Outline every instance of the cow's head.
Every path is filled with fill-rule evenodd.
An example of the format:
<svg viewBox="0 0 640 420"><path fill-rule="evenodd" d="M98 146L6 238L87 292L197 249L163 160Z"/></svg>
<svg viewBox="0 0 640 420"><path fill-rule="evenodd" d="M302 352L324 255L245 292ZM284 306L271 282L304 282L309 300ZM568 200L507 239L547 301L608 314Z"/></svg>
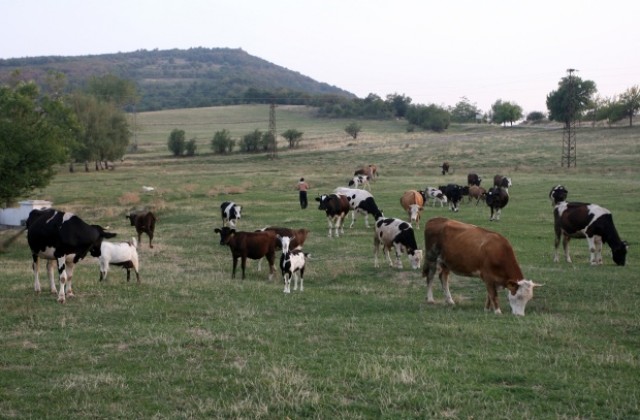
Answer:
<svg viewBox="0 0 640 420"><path fill-rule="evenodd" d="M101 257L101 246L103 239L107 239L116 237L118 235L115 233L109 232L105 230L102 226L98 225L90 225L98 231L98 237L96 241L92 244L89 250L90 254L94 257Z"/></svg>
<svg viewBox="0 0 640 420"><path fill-rule="evenodd" d="M613 249L612 248L612 253L613 259L616 264L620 266L624 266L626 261L626 256L628 248L628 244L626 241L622 241L622 245L617 248Z"/></svg>
<svg viewBox="0 0 640 420"><path fill-rule="evenodd" d="M327 206L328 196L324 194L315 198L315 200L319 202L319 206L318 209L321 210L326 210L327 208Z"/></svg>
<svg viewBox="0 0 640 420"><path fill-rule="evenodd" d="M552 206L554 206L561 202L566 201L568 194L568 190L562 185L556 185L556 186L552 188L549 194L549 196Z"/></svg>
<svg viewBox="0 0 640 420"><path fill-rule="evenodd" d="M413 253L408 253L408 258L411 265L411 266L414 270L420 268L423 254L422 250L414 250Z"/></svg>
<svg viewBox="0 0 640 420"><path fill-rule="evenodd" d="M220 245L227 245L229 241L236 231L232 228L226 226L221 228L215 228L213 232L221 234L220 235Z"/></svg>
<svg viewBox="0 0 640 420"><path fill-rule="evenodd" d="M525 308L528 301L532 299L533 295L533 291L534 287L542 286L541 284L537 284L532 281L528 280L519 280L517 283L517 288L514 294L511 290L507 290L508 300L514 315L525 316Z"/></svg>

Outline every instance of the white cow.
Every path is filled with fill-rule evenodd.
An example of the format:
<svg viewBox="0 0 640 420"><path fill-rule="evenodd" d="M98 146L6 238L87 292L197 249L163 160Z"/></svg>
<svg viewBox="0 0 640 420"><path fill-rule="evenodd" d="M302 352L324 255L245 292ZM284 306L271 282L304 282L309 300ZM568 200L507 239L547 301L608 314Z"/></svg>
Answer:
<svg viewBox="0 0 640 420"><path fill-rule="evenodd" d="M353 211L351 213L352 217L352 221L350 225L350 229L355 224L355 213L364 214L365 220L365 225L368 229L370 227L368 219L368 215L371 214L377 220L378 218L383 217L382 211L377 206L371 193L364 190L347 188L343 187L339 187L334 190L334 193L344 195L347 199L350 207Z"/></svg>
<svg viewBox="0 0 640 420"><path fill-rule="evenodd" d="M440 207L443 207L448 201L446 195L440 189L433 187L427 187L426 190L426 196L427 198L432 200L432 207L434 207L436 202L440 202Z"/></svg>
<svg viewBox="0 0 640 420"><path fill-rule="evenodd" d="M137 250L137 240L133 237L130 242L122 242L116 243L105 241L102 242L100 250L101 252L99 259L100 267L100 281L106 280L109 268L109 265L121 266L127 270L127 281L130 281L130 269L134 269L138 283L140 282L139 271L139 262Z"/></svg>

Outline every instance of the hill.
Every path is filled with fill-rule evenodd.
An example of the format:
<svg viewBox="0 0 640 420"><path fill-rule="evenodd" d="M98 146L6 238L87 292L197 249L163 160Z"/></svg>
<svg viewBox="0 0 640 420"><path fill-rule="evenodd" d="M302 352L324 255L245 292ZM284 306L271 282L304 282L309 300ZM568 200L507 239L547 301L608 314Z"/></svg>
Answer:
<svg viewBox="0 0 640 420"><path fill-rule="evenodd" d="M65 74L70 89L81 87L91 77L110 74L136 82L141 97L137 110L142 111L237 104L251 102L269 102L275 97L278 103L307 103L311 98L322 95L335 95L347 97L356 97L352 93L313 79L249 54L241 49L213 48L193 48L186 50L140 50L133 52L70 57L50 56L7 59L0 59L0 84L9 82L17 70L20 74L19 78L43 83L51 71Z"/></svg>

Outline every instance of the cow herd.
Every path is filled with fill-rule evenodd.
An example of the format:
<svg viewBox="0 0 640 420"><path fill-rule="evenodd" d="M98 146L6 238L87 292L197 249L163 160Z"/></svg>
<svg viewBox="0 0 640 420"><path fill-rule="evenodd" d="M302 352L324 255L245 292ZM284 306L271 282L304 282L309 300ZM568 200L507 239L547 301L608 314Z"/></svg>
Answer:
<svg viewBox="0 0 640 420"><path fill-rule="evenodd" d="M506 289L509 303L513 314L524 315L526 305L538 284L525 278L509 241L497 232L443 217L430 218L424 225L424 250L420 249L415 237L413 226L420 228L420 214L429 202L449 205L452 212L457 212L463 196L467 195L478 202L484 200L491 209L491 220L499 220L501 211L509 201L510 178L496 174L493 185L488 191L480 187L482 178L474 173L469 173L466 186L451 183L438 187L427 187L422 190L407 190L399 199L409 221L384 216L370 191L365 191L365 182L353 183L364 188L337 187L332 193L317 195L318 209L326 213L329 238L344 236L344 221L351 212L351 227L355 225L356 215L363 215L365 227L370 228L369 215L375 220L373 240L374 250L374 266L379 268L379 253L381 247L390 267L402 268L401 255L405 253L413 270L422 267L422 276L426 278L428 303L434 302L432 289L434 277L438 274L448 304L454 304L449 289L449 274L453 273L461 276L478 277L485 283L487 294L485 309L501 313L498 301L498 289ZM106 279L110 264L127 268L127 281L132 268L140 282L137 248L143 232L148 235L151 249L157 219L152 212L131 213L127 216L139 237L128 242L113 243L105 240L116 236L99 225L89 225L75 215L52 209L32 211L26 222L27 240L32 254L35 292L40 292L38 265L40 259L47 259L47 271L52 292L57 294L59 302L64 303L66 297L73 296L72 281L74 266L88 254L100 259L100 280ZM237 231L243 207L229 200L221 204L222 227L213 229L220 237L219 244L230 248L233 263L231 277L235 276L239 259L244 280L247 258L260 261L265 258L269 265L269 281L274 278L277 249L282 251L279 266L284 283L284 293L291 293L291 279L295 290L304 291L304 272L309 253L302 250L310 230L271 226L255 231ZM558 261L558 248L561 238L566 261L571 262L568 245L571 238L587 238L591 265L603 264L602 246L605 242L611 249L616 265L625 265L628 244L620 239L610 211L595 204L567 202L568 189L558 184L549 193L554 215L555 247L554 261ZM354 175L372 182L377 176L377 167L370 165L358 169ZM56 289L53 273L56 264L61 288Z"/></svg>

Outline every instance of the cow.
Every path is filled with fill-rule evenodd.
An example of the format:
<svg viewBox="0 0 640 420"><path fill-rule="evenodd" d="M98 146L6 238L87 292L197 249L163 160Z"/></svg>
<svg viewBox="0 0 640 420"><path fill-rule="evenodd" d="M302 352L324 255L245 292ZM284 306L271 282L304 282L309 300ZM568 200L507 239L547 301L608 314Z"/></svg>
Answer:
<svg viewBox="0 0 640 420"><path fill-rule="evenodd" d="M230 201L225 201L220 205L221 211L222 221L223 227L228 226L232 228L235 228L237 224L237 221L241 219L241 214L242 206Z"/></svg>
<svg viewBox="0 0 640 420"><path fill-rule="evenodd" d="M396 268L402 268L402 264L400 256L403 251L406 251L410 264L413 269L419 269L422 257L422 251L418 249L413 229L410 223L396 218L380 218L376 220L374 239L374 267L379 268L378 257L380 245L382 245L390 267L394 267L390 254L391 247L395 248L396 260Z"/></svg>
<svg viewBox="0 0 640 420"><path fill-rule="evenodd" d="M280 260L280 266L284 283L284 288L283 292L287 294L291 292L290 285L292 276L294 280L294 291L298 289L298 277L300 281L300 292L304 291L304 273L306 261L310 254L309 253L305 253L300 249L291 249L290 244L291 238L287 236L276 235L282 246L282 254Z"/></svg>
<svg viewBox="0 0 640 420"><path fill-rule="evenodd" d="M568 194L568 190L562 185L556 185L550 190L549 197L552 207L554 207L561 202L566 201Z"/></svg>
<svg viewBox="0 0 640 420"><path fill-rule="evenodd" d="M457 207L462 199L464 191L464 187L460 185L456 184L448 184L444 186L439 186L439 188L444 194L447 198L449 205L450 210L454 212L458 212L459 208Z"/></svg>
<svg viewBox="0 0 640 420"><path fill-rule="evenodd" d="M450 168L450 163L445 161L440 167L441 169L442 175L444 175L449 172Z"/></svg>
<svg viewBox="0 0 640 420"><path fill-rule="evenodd" d="M376 165L374 164L368 164L370 165L360 167L355 170L354 172L354 176L362 175L366 175L371 181L376 180L374 179L378 177L378 169Z"/></svg>
<svg viewBox="0 0 640 420"><path fill-rule="evenodd" d="M138 236L136 241L141 245L141 239L142 233L146 233L149 238L149 247L153 248L152 241L154 237L155 226L157 219L154 213L150 211L146 211L142 212L132 212L125 217L130 221L131 226L135 226L136 231Z"/></svg>
<svg viewBox="0 0 640 420"><path fill-rule="evenodd" d="M75 265L89 253L95 257L99 257L101 243L103 239L116 237L115 233L106 232L100 225L89 225L73 213L65 212L51 208L44 210L32 210L27 220L27 239L32 255L34 273L38 267L38 259L43 255L48 255L57 260L60 287L58 291L58 302L65 303L67 297L74 297L69 274L73 274L67 271L66 263L73 253L73 264ZM67 280L69 284L67 289Z"/></svg>
<svg viewBox="0 0 640 420"><path fill-rule="evenodd" d="M310 230L302 228L298 229L294 229L283 227L272 226L268 226L259 230L260 231L273 231L277 235L276 248L278 249L282 249L282 244L280 238L285 236L290 238L290 245L291 249L301 249L309 234Z"/></svg>
<svg viewBox="0 0 640 420"><path fill-rule="evenodd" d="M497 187L502 187L508 190L512 185L512 182L510 177L505 177L501 175L495 175L494 178L494 183L493 185Z"/></svg>
<svg viewBox="0 0 640 420"><path fill-rule="evenodd" d="M425 200L424 192L420 191L413 190L409 190L404 193L400 199L400 204L405 210L408 214L411 223L415 223L417 228L419 228L420 215L424 208L424 204Z"/></svg>
<svg viewBox="0 0 640 420"><path fill-rule="evenodd" d="M486 195L486 204L490 207L491 213L489 221L500 220L501 210L509 203L509 198L508 189L503 187L497 187L493 186L495 187L490 188Z"/></svg>
<svg viewBox="0 0 640 420"><path fill-rule="evenodd" d="M468 186L480 186L482 179L478 174L474 173L469 173L467 177L468 182Z"/></svg>
<svg viewBox="0 0 640 420"><path fill-rule="evenodd" d="M613 222L613 217L609 210L596 204L591 204L563 201L555 206L554 211L555 248L554 261L559 262L558 247L561 236L563 240L563 246L566 262L571 263L568 246L570 238L581 237L586 237L589 248L591 265L599 265L603 263L601 251L603 242L608 244L612 251L612 256L615 263L620 266L625 266L628 244L621 240Z"/></svg>
<svg viewBox="0 0 640 420"><path fill-rule="evenodd" d="M369 176L365 175L356 175L348 182L348 186L354 188L359 188L361 185L363 189L371 190L371 188L369 180L370 180Z"/></svg>
<svg viewBox="0 0 640 420"><path fill-rule="evenodd" d="M426 196L425 200L431 199L432 203L432 207L435 207L435 203L438 202L440 203L440 207L444 207L443 206L448 203L446 195L444 195L443 191L437 188L433 187L427 187L425 190L425 196Z"/></svg>
<svg viewBox="0 0 640 420"><path fill-rule="evenodd" d="M351 229L355 222L355 217L356 213L364 214L365 225L368 229L370 227L368 219L370 213L376 220L383 215L382 211L378 208L372 195L368 192L363 190L338 187L333 193L345 195L352 210L351 215L352 220L350 226Z"/></svg>
<svg viewBox="0 0 640 420"><path fill-rule="evenodd" d="M220 245L228 245L232 253L233 262L232 279L235 275L238 259L241 258L242 279L245 279L246 258L257 260L266 257L270 267L269 281L271 281L275 272L275 263L276 235L273 231L247 232L237 231L233 228L226 226L220 228L215 228L214 232L220 234Z"/></svg>
<svg viewBox="0 0 640 420"><path fill-rule="evenodd" d="M330 194L328 195L322 195L315 198L315 200L319 202L318 210L324 210L326 214L329 228L328 233L328 237L332 237L332 229L335 229L335 238L339 237L339 232L344 234L344 228L343 230L344 221L351 208L347 199L346 196L339 194Z"/></svg>
<svg viewBox="0 0 640 420"><path fill-rule="evenodd" d="M482 187L474 185L470 186L469 187L468 202L471 202L472 198L476 200L476 206L478 205L479 201L483 201L486 200L487 190Z"/></svg>
<svg viewBox="0 0 640 420"><path fill-rule="evenodd" d="M432 287L435 274L440 269L439 276L447 304L455 305L449 290L449 273L470 277L479 277L485 284L487 291L485 310L493 310L496 315L501 313L498 300L498 288L507 288L508 299L513 314L524 316L526 304L533 296L533 288L541 285L525 279L509 241L498 233L473 225L437 216L427 221L424 232L425 246L425 260L422 272L427 284L427 303L434 303Z"/></svg>

